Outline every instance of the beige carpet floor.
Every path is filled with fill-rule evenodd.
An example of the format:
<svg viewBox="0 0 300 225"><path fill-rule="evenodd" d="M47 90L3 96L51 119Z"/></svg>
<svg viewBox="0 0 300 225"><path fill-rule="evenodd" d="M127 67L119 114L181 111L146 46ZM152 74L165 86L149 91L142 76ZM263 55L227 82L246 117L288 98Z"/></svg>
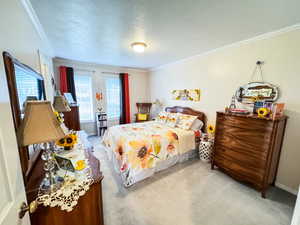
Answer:
<svg viewBox="0 0 300 225"><path fill-rule="evenodd" d="M101 163L101 169L104 173L103 188L103 200L105 225L289 225L290 223L296 198L295 196L277 188L271 188L267 195L267 199L262 199L260 193L249 187L234 180L218 170L210 170L210 165L197 159L180 164L159 173L129 188L124 188L121 184L119 178L116 174L107 158L105 151L98 137L91 137L90 140L93 144L96 157L100 159Z"/></svg>

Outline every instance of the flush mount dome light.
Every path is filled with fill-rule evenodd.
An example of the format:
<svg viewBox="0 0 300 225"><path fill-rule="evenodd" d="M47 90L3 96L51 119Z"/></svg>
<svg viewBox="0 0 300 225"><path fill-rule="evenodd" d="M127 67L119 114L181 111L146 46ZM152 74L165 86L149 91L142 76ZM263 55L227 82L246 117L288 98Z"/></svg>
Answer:
<svg viewBox="0 0 300 225"><path fill-rule="evenodd" d="M144 51L147 46L144 42L135 42L131 44L131 46L135 52L140 52L138 53L144 52Z"/></svg>

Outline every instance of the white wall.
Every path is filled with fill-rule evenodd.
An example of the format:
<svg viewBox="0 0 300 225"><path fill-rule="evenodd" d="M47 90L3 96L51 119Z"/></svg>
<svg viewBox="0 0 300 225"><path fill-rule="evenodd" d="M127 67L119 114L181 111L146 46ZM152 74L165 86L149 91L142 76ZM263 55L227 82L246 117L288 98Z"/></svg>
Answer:
<svg viewBox="0 0 300 225"><path fill-rule="evenodd" d="M231 97L239 86L247 83L250 78L257 60L262 60L266 62L263 68L264 80L279 86L281 91L281 96L279 102L286 102L286 113L289 117L281 157L277 179L278 185L296 193L296 191L300 183L300 177L299 173L300 169L300 137L300 87L300 30L295 30L286 33L282 33L262 40L255 40L242 44L218 50L205 55L193 57L176 63L164 66L150 72L150 91L152 100L158 98L167 106L172 106L176 105L187 106L200 110L206 113L208 117L209 123L215 124L215 119L216 111L221 110L230 104ZM200 88L202 93L200 102L191 102L171 100L171 90L176 89L189 89L192 88Z"/></svg>
<svg viewBox="0 0 300 225"><path fill-rule="evenodd" d="M28 15L19 0L8 0L4 1L1 1L0 14L0 28L1 32L0 37L0 52L7 51L22 62L37 70L39 69L38 50L39 49L48 54L52 55L51 49L41 39L35 29ZM10 162L15 162L19 156L17 148L16 136L14 129L6 78L2 54L1 53L0 60L0 136L3 149L5 154L4 159L8 159L5 164L9 166L8 171L12 174L9 174L9 178L15 178L16 174L20 174L20 164L12 163ZM18 179L11 180L12 185L11 190L16 198L19 198L17 196L23 195L22 190L23 181L22 177L18 177ZM18 206L22 203L18 201ZM1 186L0 189L2 191Z"/></svg>
<svg viewBox="0 0 300 225"><path fill-rule="evenodd" d="M54 61L54 70L57 86L59 88L59 71L58 69L60 65L72 67L74 68L74 73L83 74L91 74L93 81L93 94L94 108L94 112L96 112L95 103L96 105L95 96L95 92L102 92L105 99L104 77L108 75L101 72L107 72L128 73L129 75L130 102L131 106L131 121L135 121L135 113L137 112L136 105L137 102L147 102L151 99L149 98L148 77L148 72L144 70L133 69L129 68L119 67L89 63L75 61L55 58ZM81 129L85 130L89 134L96 134L96 127L95 122L91 122L87 123L81 123ZM95 71L92 73L87 71ZM112 76L118 76L116 75L109 75Z"/></svg>

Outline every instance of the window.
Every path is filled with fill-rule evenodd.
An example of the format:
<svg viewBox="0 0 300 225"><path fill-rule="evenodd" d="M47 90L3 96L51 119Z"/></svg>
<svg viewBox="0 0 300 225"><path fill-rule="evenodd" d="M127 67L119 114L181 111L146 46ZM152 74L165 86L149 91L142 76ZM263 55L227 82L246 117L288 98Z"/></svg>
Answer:
<svg viewBox="0 0 300 225"><path fill-rule="evenodd" d="M18 94L19 102L21 111L23 107L23 103L26 101L27 97L36 97L36 99L41 100L43 97L39 86L39 82L37 78L33 75L29 73L22 68L15 64L16 83Z"/></svg>
<svg viewBox="0 0 300 225"><path fill-rule="evenodd" d="M76 92L77 102L79 105L79 109L80 121L93 121L93 107L92 88L92 80L90 76L82 75L75 75L75 86Z"/></svg>
<svg viewBox="0 0 300 225"><path fill-rule="evenodd" d="M107 77L105 81L106 88L107 110L107 114L109 119L116 119L120 118L120 102L121 94L120 81L118 77Z"/></svg>

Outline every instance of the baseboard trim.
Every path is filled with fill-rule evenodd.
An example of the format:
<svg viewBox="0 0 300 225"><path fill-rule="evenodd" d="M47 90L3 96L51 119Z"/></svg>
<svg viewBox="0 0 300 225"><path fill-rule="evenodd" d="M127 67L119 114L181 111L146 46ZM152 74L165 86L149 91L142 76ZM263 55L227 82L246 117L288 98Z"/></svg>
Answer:
<svg viewBox="0 0 300 225"><path fill-rule="evenodd" d="M288 192L292 194L297 195L298 193L298 191L291 188L287 186L277 182L276 181L275 186Z"/></svg>

